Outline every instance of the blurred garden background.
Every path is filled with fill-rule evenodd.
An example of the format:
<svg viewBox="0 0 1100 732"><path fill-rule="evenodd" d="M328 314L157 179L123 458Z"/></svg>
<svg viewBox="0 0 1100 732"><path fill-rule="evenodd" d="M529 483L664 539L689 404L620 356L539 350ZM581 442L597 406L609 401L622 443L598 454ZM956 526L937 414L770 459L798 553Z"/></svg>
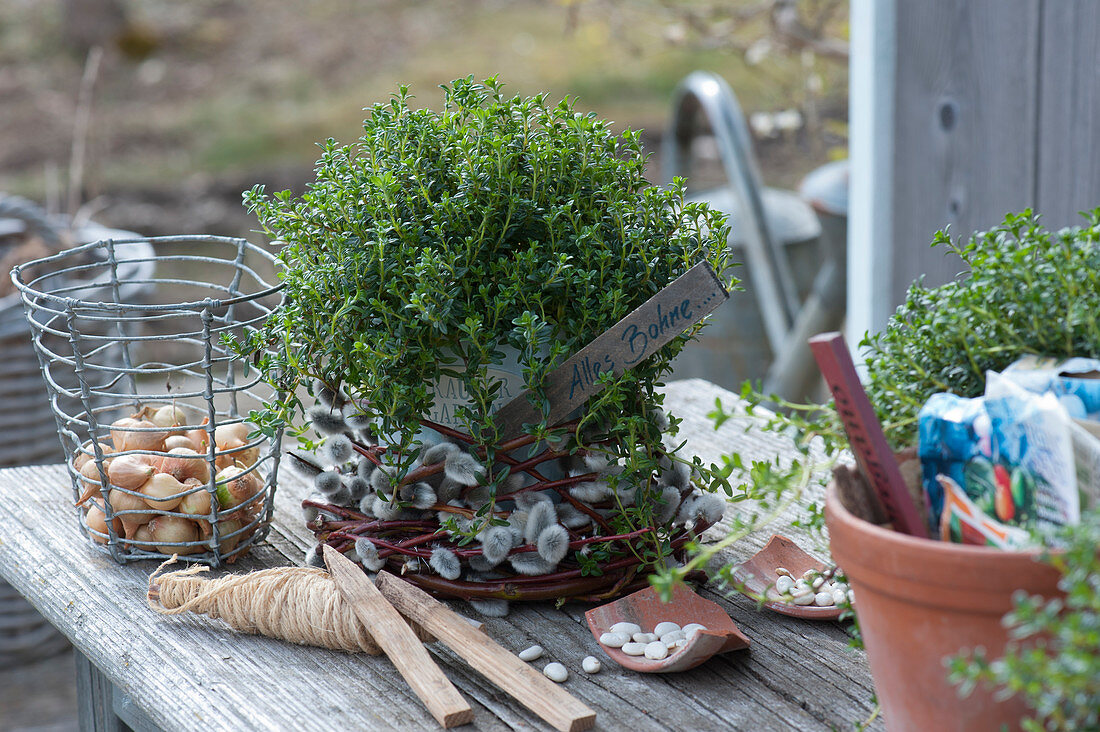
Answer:
<svg viewBox="0 0 1100 732"><path fill-rule="evenodd" d="M399 84L408 84L422 106L439 106L439 85L460 77L498 75L512 93L575 97L577 108L614 120L620 128L644 129L643 142L652 155L649 179L661 181L659 150L668 126L674 88L689 73L700 68L717 73L734 88L749 122L762 177L769 185L792 188L816 166L847 156L847 2L843 0L462 0L313 0L301 3L225 0L0 0L0 192L23 195L52 211L147 235L198 233L245 236L260 242L255 223L241 206L241 192L257 183L300 191L311 177L317 142L331 136L344 143L357 138L364 107L387 99ZM71 653L27 666L0 668L0 730L77 729ZM716 145L704 134L695 140L693 188L713 186L722 176Z"/></svg>
<svg viewBox="0 0 1100 732"><path fill-rule="evenodd" d="M240 206L240 192L258 181L271 188L300 188L309 177L320 139L352 140L358 135L364 107L387 98L401 83L409 84L422 105L439 105L438 84L471 74L480 79L497 73L513 93L576 97L578 107L644 132L646 148L656 153L665 129L673 87L690 71L703 68L723 75L737 94L752 125L763 177L769 184L793 188L804 174L828 159L846 155L847 77L846 55L847 3L830 0L720 2L667 0L470 0L466 2L318 0L307 3L271 3L249 0L0 0L0 191L22 194L62 212L73 199L99 222L145 234L210 233L241 235L253 227ZM95 45L104 48L98 64L88 53Z"/></svg>

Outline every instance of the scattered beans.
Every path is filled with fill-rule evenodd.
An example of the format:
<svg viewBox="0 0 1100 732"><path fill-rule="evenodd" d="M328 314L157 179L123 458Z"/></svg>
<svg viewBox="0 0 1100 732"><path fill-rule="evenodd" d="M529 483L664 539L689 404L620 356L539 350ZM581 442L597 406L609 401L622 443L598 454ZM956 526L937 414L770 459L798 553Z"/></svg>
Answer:
<svg viewBox="0 0 1100 732"><path fill-rule="evenodd" d="M610 632L615 633L623 633L631 637L633 634L642 632L641 626L637 624L628 622L620 622L611 626Z"/></svg>
<svg viewBox="0 0 1100 732"><path fill-rule="evenodd" d="M533 645L519 653L518 656L521 660L530 662L539 658L543 655L543 648L538 645Z"/></svg>
<svg viewBox="0 0 1100 732"><path fill-rule="evenodd" d="M613 648L620 648L631 640L629 636L625 633L619 632L608 632L601 634L599 641L602 645Z"/></svg>
<svg viewBox="0 0 1100 732"><path fill-rule="evenodd" d="M681 629L680 625L674 622L669 621L665 621L657 624L653 630L653 633L660 638L661 638L668 633L673 632L680 631Z"/></svg>
<svg viewBox="0 0 1100 732"><path fill-rule="evenodd" d="M621 649L625 654L633 656L642 656L645 652L646 644L634 642L630 642L623 645Z"/></svg>
<svg viewBox="0 0 1100 732"><path fill-rule="evenodd" d="M565 682L568 678L568 671L565 666L557 662L551 662L544 667L543 674L553 681L560 683Z"/></svg>
<svg viewBox="0 0 1100 732"><path fill-rule="evenodd" d="M592 674L600 672L601 668L601 662L595 656L588 656L582 660L582 668L585 673Z"/></svg>
<svg viewBox="0 0 1100 732"><path fill-rule="evenodd" d="M646 658L653 660L660 660L666 658L668 655L668 647L662 642L658 640L648 643L644 648L644 654Z"/></svg>

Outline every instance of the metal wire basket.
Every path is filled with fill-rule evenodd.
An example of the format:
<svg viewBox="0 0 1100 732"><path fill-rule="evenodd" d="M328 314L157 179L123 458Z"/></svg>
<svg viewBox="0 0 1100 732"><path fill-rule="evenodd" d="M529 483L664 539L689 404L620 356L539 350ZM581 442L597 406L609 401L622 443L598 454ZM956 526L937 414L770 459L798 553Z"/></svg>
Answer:
<svg viewBox="0 0 1100 732"><path fill-rule="evenodd" d="M0 443L0 467L59 462L64 458L61 446L54 438L56 427L19 293L14 290L0 298ZM78 244L111 237L119 238L136 237L135 233L109 229L90 222L72 228L68 218L50 216L32 202L25 199L0 193L0 236L6 241L19 236L36 235L48 250L39 257L63 250L62 231ZM123 280L146 280L152 278L154 266L151 261L127 263ZM138 285L128 285L122 296L134 302L144 293ZM56 374L66 388L77 388L75 373Z"/></svg>
<svg viewBox="0 0 1100 732"><path fill-rule="evenodd" d="M178 554L184 559L216 566L233 561L266 536L273 510L281 435L250 437L245 414L277 395L247 363L234 357L224 339L245 336L279 304L281 286L270 284L276 262L268 252L242 239L211 236L169 237L101 240L14 268L11 277L20 293L67 462L82 529L92 542L119 562ZM135 301L126 295L136 288L151 289L150 302ZM155 264L162 277L153 280L142 265Z"/></svg>

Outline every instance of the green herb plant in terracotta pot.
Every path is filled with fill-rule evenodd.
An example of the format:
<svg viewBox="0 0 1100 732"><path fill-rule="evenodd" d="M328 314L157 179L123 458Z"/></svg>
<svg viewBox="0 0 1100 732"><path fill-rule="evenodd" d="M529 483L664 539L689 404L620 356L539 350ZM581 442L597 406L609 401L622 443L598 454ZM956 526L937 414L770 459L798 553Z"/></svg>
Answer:
<svg viewBox="0 0 1100 732"><path fill-rule="evenodd" d="M278 355L259 357L258 367L290 396L253 417L265 429L305 421L326 437L318 451L295 452L293 462L313 477L318 494L304 506L314 535L374 570L385 567L438 594L480 600L483 611L503 611L502 600L613 596L640 584L650 570L680 556L684 544L721 517L724 501L709 492L710 470L682 459L672 446L677 420L666 417L658 387L672 360L701 326L693 326L627 371L594 368L590 375L604 387L564 421L549 422L547 374L699 261L725 273L727 229L721 215L701 205L684 204L682 185L664 190L647 185L637 132L613 133L608 122L542 96L506 96L495 78L478 84L470 77L443 87L443 110L415 109L407 89L370 109L361 139L348 146L326 141L313 181L301 196L255 188L244 196L268 235L282 245L286 303L239 352L246 356L278 343ZM524 389L540 418L526 423L519 434L506 434L494 411Z"/></svg>
<svg viewBox="0 0 1100 732"><path fill-rule="evenodd" d="M1100 579L1096 572L1095 550L1051 558L1043 551L1007 552L909 537L880 529L852 516L832 493L827 513L833 557L846 571L855 591L857 614L888 725L893 729L995 729L1027 723L1034 729L1075 729L1096 726L1099 692L1100 615L1095 598ZM895 448L916 444L918 410L933 393L948 392L971 398L983 394L987 371L1001 371L1023 355L1100 357L1100 211L1093 211L1086 226L1048 232L1031 211L1007 216L1003 225L956 244L942 231L933 242L958 254L968 270L954 282L931 289L915 283L883 332L865 341L869 396ZM1009 658L1029 657L1037 668L1043 659L1051 670L1062 667L1062 688L1040 689L999 660L991 673L988 661L1007 653ZM1003 619L1010 610L1048 605L1053 616L1034 613L1030 622ZM1094 628L1092 634L1059 634L1053 617L1065 612L1069 624ZM974 666L957 659L949 681L946 660L968 648L978 649ZM1097 521L1099 507L1092 506L1082 525ZM963 682L968 695L960 697L952 681ZM1059 683L1058 675L1051 672L1048 682Z"/></svg>
<svg viewBox="0 0 1100 732"><path fill-rule="evenodd" d="M1062 611L1064 593L1095 592L1100 579L1095 573L1095 545L1091 564L1075 568L1050 562L1043 550L1014 552L912 537L875 526L850 511L833 485L828 496L826 513L833 559L846 571L856 599L856 614L888 728L895 730L968 730L1016 728L1028 718L1034 729L1075 729L1090 714L1094 726L1100 702L1096 660L1084 665L1068 662L1099 651L1097 603L1080 602L1066 610L1093 630L1092 634L1043 637L1043 624L1017 622L1011 636L1003 618L1019 601ZM983 394L987 371L1001 371L1023 355L1100 357L1100 213L1093 213L1087 226L1048 233L1030 211L1007 217L1003 225L956 244L942 231L933 242L956 253L968 268L956 281L932 289L916 282L884 330L863 343L868 371L867 392L895 450L917 443L917 412L932 394L946 391L969 398ZM1066 695L1016 682L1001 661L992 674L988 660L1001 657L1007 651L1011 657L1044 658L1054 667L1066 660ZM965 649L980 649L973 665L957 659L949 679L948 660ZM1062 700L1043 709L1043 697ZM964 680L967 694L960 696L956 683Z"/></svg>
<svg viewBox="0 0 1100 732"><path fill-rule="evenodd" d="M825 516L831 554L854 592L855 635L864 643L887 729L904 730L1095 729L1100 723L1100 506L1083 506L1082 522L1060 537L1065 549L1012 552L903 535L867 520L857 501L846 505L836 483L828 485ZM1031 211L1007 216L1004 224L955 244L943 231L933 242L958 254L968 269L956 281L932 289L917 281L884 330L862 342L868 373L865 387L889 441L900 457L917 443L918 413L930 396L944 391L971 398L983 394L987 371L1001 371L1024 355L1100 357L1100 212L1091 212L1086 226L1053 232L1045 230ZM782 408L764 428L792 434L805 457L786 467L754 465L748 477L753 486L746 496L756 505L724 540L698 549L682 567L662 571L659 584L667 585L797 501L807 508L801 526L821 525L815 482L828 480L830 466L846 445L833 405L792 405L770 399ZM750 411L767 397L745 388ZM739 587L728 565L718 571L731 587ZM718 424L733 415L719 404L713 416Z"/></svg>

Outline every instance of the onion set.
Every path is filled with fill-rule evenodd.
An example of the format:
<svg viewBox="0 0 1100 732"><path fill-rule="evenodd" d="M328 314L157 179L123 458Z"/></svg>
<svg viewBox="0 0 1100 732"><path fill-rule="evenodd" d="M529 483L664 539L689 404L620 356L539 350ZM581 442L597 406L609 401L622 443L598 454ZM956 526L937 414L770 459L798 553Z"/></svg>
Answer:
<svg viewBox="0 0 1100 732"><path fill-rule="evenodd" d="M216 549L212 522L217 522L217 551L231 563L244 551L236 548L256 531L262 513L264 481L254 467L260 456L259 443L249 444L250 426L242 421L211 427L208 417L198 426L188 425L185 409L174 403L148 406L109 425L110 438L99 443L104 475L95 459L95 445L89 440L76 451L70 466L84 487L76 505L82 507L84 522L95 542L105 544L119 539L128 547L165 554L192 554ZM113 518L108 526L108 509Z"/></svg>

